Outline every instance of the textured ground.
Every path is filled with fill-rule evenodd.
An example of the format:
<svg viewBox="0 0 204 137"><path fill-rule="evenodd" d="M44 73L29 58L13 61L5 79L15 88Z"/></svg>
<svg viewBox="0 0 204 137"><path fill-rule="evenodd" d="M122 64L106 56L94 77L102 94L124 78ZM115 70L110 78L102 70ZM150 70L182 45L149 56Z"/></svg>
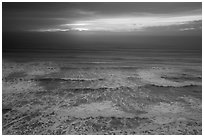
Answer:
<svg viewBox="0 0 204 137"><path fill-rule="evenodd" d="M79 65L62 62L47 61L17 62L3 60L3 75L2 82L3 86L2 93L2 112L3 134L202 134L202 85L201 66L177 65L153 65L133 66L129 67L125 66L106 66L101 62L93 62L87 66L83 64Z"/></svg>

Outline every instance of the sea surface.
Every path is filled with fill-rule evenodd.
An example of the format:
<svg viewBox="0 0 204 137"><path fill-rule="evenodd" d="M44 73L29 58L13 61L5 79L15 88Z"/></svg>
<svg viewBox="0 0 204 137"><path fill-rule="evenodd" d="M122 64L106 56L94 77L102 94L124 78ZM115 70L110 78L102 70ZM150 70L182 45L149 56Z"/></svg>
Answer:
<svg viewBox="0 0 204 137"><path fill-rule="evenodd" d="M201 66L202 60L202 51L198 50L169 50L147 49L110 49L106 50L94 49L89 50L85 49L74 49L70 50L64 49L31 49L27 48L29 49L11 49L5 52L3 52L3 59L7 59L13 61L18 61L22 62L26 61L64 61L72 63L86 64L109 65L122 65L133 66L139 64L154 64L175 65L192 65Z"/></svg>

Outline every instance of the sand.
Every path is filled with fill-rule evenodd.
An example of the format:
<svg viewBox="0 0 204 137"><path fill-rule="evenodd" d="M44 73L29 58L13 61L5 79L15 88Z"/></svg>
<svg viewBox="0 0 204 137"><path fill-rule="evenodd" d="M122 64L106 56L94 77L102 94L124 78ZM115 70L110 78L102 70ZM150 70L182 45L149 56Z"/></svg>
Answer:
<svg viewBox="0 0 204 137"><path fill-rule="evenodd" d="M121 109L117 107L110 101L105 101L103 102L93 103L87 104L83 104L79 106L75 107L65 110L57 110L56 109L57 113L62 113L59 115L63 115L70 116L79 118L96 117L100 117L98 116L105 117L130 117L130 118L135 116L134 114L128 113L125 112L120 110Z"/></svg>
<svg viewBox="0 0 204 137"><path fill-rule="evenodd" d="M100 67L95 65L101 63L91 63L94 65L87 68L82 65L55 61L15 62L3 60L2 101L2 118L3 134L9 135L12 134L27 134L44 134L48 135L71 134L136 134L202 134L202 91L201 74L199 65L192 70L192 66L180 66L174 65L170 66L162 65L158 67L151 67L154 65L144 65L119 67L113 66L105 66Z"/></svg>
<svg viewBox="0 0 204 137"><path fill-rule="evenodd" d="M139 77L146 83L152 84L157 86L170 87L181 87L195 85L202 85L202 82L198 82L187 80L189 81L177 82L163 78L162 79L162 75L170 75L168 74L172 75L172 73L175 75L181 73L183 73L176 69L160 68L150 68L152 69L144 70L139 70L138 73Z"/></svg>

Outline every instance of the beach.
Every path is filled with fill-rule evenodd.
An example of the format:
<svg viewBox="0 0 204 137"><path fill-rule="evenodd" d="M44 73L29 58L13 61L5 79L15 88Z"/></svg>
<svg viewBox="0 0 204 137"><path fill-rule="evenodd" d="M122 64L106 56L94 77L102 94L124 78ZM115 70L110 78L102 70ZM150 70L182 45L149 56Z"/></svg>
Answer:
<svg viewBox="0 0 204 137"><path fill-rule="evenodd" d="M58 134L101 134L99 135L112 134L140 134L175 134L202 134L202 53L198 50L176 50L126 49L104 50L65 50L61 49L55 50L29 49L19 49L14 51L9 51L3 52L2 71L2 127L4 135L13 134Z"/></svg>

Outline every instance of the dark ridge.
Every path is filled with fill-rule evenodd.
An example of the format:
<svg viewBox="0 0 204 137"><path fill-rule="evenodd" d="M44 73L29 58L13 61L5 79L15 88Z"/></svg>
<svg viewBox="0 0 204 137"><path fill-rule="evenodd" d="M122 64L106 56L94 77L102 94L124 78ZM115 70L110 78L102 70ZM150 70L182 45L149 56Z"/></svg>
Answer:
<svg viewBox="0 0 204 137"><path fill-rule="evenodd" d="M113 89L112 88L102 87L100 88L83 88L69 89L69 90L75 93L78 92L76 93L81 92L83 92L85 94L89 92L93 92L96 91L94 92L101 91L99 92L105 91L109 89Z"/></svg>
<svg viewBox="0 0 204 137"><path fill-rule="evenodd" d="M197 85L189 84L191 85L187 85L180 87L177 88L181 88L192 87L200 87Z"/></svg>
<svg viewBox="0 0 204 137"><path fill-rule="evenodd" d="M101 81L105 80L103 78L93 79L79 79L65 78L67 79L61 78L36 78L38 79L34 78L28 79L22 78L8 77L4 78L1 79L6 82L23 81L37 81L44 82L55 81L57 82L66 81L70 82L68 81L73 82L71 81L76 82L92 81Z"/></svg>
<svg viewBox="0 0 204 137"><path fill-rule="evenodd" d="M152 84L148 84L148 88L150 86L161 88L177 88L179 87L169 86L165 86Z"/></svg>
<svg viewBox="0 0 204 137"><path fill-rule="evenodd" d="M158 96L161 95L170 99L174 100L178 98L179 97L183 97L184 95L189 96L187 95L192 96L196 98L201 99L202 99L202 86L198 85L188 85L180 87L171 87L157 86L149 84L147 85L146 85L142 87L141 86L141 90L147 91L146 90L150 91L150 94Z"/></svg>
<svg viewBox="0 0 204 137"><path fill-rule="evenodd" d="M122 90L127 89L128 90L132 90L132 88L127 86L122 86L114 88L111 89L117 90L121 90L122 88Z"/></svg>
<svg viewBox="0 0 204 137"><path fill-rule="evenodd" d="M110 87L111 88L107 87L93 88L77 88L69 89L67 90L78 91L101 91L112 90L110 91L117 90L121 90L122 88L122 90L126 89L130 89L129 90L133 88L122 86L119 87L112 88Z"/></svg>
<svg viewBox="0 0 204 137"><path fill-rule="evenodd" d="M101 66L96 67L92 66L94 67L61 67L61 70L73 70L80 69L81 71L81 69L85 70L96 69L117 69L115 70L126 69L124 70L128 69L126 70L133 69L139 69L139 67L130 66L126 66L122 67L121 66L113 67L107 67L109 66L105 67Z"/></svg>
<svg viewBox="0 0 204 137"><path fill-rule="evenodd" d="M2 110L2 114L6 114L8 112L12 110L11 108L3 108Z"/></svg>
<svg viewBox="0 0 204 137"><path fill-rule="evenodd" d="M150 86L164 88L179 88L192 87L196 87L200 85L188 84L190 85L188 85L176 87L177 86L165 86L152 84L147 84Z"/></svg>
<svg viewBox="0 0 204 137"><path fill-rule="evenodd" d="M175 82L184 81L199 81L203 78L201 77L195 77L183 75L184 76L172 77L171 77L164 76L160 77L168 80L177 81Z"/></svg>
<svg viewBox="0 0 204 137"><path fill-rule="evenodd" d="M141 79L135 76L129 76L128 75L127 80L134 81L139 79Z"/></svg>
<svg viewBox="0 0 204 137"><path fill-rule="evenodd" d="M32 79L35 81L43 81L41 82L46 81L44 82L51 81L77 81L81 82L86 81L98 81L96 80L100 81L103 81L104 79L103 78L95 79L84 79L80 78L82 79L79 79L75 78L77 79L73 78L41 78L39 79Z"/></svg>
<svg viewBox="0 0 204 137"><path fill-rule="evenodd" d="M2 78L2 81L9 82L22 81L30 81L28 79L22 78Z"/></svg>

